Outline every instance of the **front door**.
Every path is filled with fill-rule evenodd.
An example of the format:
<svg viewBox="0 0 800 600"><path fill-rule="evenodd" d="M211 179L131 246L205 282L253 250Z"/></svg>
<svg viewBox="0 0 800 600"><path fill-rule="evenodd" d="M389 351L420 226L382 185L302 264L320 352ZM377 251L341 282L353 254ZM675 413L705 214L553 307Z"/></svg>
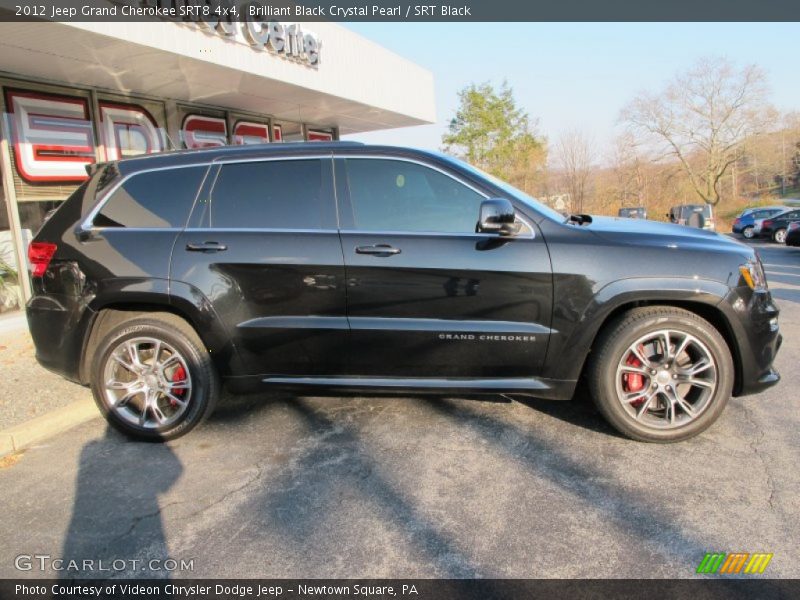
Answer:
<svg viewBox="0 0 800 600"><path fill-rule="evenodd" d="M549 337L552 300L552 279L547 249L533 222L525 222L519 236L504 239L492 234L475 234L480 205L486 196L443 167L407 159L384 157L351 157L336 160L337 192L340 198L341 233L347 281L347 306L352 338L349 369L352 375L433 378L515 378L536 376L543 361Z"/></svg>
<svg viewBox="0 0 800 600"><path fill-rule="evenodd" d="M340 375L344 367L345 346L348 334L346 315L343 258L336 222L335 203L332 191L332 158L294 156L277 159L223 163L219 168L212 187L198 201L189 226L179 237L174 250L171 276L174 282L188 284L205 298L225 325L248 373L262 375Z"/></svg>

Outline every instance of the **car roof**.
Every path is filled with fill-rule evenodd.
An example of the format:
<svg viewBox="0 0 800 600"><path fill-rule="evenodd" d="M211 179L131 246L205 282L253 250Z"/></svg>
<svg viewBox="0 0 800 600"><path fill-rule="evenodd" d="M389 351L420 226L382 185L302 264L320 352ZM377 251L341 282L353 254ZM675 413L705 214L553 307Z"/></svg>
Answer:
<svg viewBox="0 0 800 600"><path fill-rule="evenodd" d="M436 152L406 147L381 145L369 145L354 141L335 141L333 142L300 142L226 146L222 147L170 151L139 156L116 161L119 171L124 174L153 169L218 162L227 160L267 158L282 156L295 156L329 154L336 152L359 154L379 154L384 155L425 157L439 161L449 158ZM95 172L102 164L90 165L90 174Z"/></svg>

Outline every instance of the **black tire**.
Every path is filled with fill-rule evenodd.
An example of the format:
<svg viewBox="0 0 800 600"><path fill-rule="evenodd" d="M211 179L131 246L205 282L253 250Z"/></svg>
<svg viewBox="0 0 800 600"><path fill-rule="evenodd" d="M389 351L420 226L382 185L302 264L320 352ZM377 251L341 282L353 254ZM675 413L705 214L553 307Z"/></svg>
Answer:
<svg viewBox="0 0 800 600"><path fill-rule="evenodd" d="M749 239L753 239L754 237L754 227L752 226L747 226L742 230L742 234L744 238Z"/></svg>
<svg viewBox="0 0 800 600"><path fill-rule="evenodd" d="M136 313L137 316L112 328L99 343L90 370L91 387L95 402L110 425L132 438L147 441L164 441L174 439L186 434L199 424L213 412L220 393L219 379L206 348L193 328L178 316L168 313ZM106 396L105 377L107 363L114 360L111 355L124 342L143 338L152 338L160 341L177 351L188 369L191 386L185 408L175 421L164 426L139 426L120 416L118 409L114 409Z"/></svg>
<svg viewBox="0 0 800 600"><path fill-rule="evenodd" d="M698 435L715 422L725 407L732 392L734 377L734 368L730 350L720 333L707 321L695 314L685 310L663 306L634 308L614 320L604 328L595 343L588 366L587 375L590 393L598 409L612 426L622 434L635 440L646 442L669 443L685 440ZM684 424L670 429L662 429L648 425L634 417L624 406L618 391L617 368L636 341L649 334L666 329L682 334L689 334L701 342L709 352L716 366L716 388L707 394L705 407L696 417Z"/></svg>
<svg viewBox="0 0 800 600"><path fill-rule="evenodd" d="M786 228L778 228L773 234L772 238L774 242L783 244L785 242L787 230Z"/></svg>

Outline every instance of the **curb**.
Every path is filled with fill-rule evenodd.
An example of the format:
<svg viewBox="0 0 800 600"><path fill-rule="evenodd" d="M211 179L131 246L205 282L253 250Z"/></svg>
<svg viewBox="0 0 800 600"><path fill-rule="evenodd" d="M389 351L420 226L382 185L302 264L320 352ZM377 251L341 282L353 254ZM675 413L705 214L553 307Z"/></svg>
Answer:
<svg viewBox="0 0 800 600"><path fill-rule="evenodd" d="M57 409L28 421L0 431L0 457L22 450L34 444L100 416L95 404L91 397L84 400L79 400L67 406Z"/></svg>

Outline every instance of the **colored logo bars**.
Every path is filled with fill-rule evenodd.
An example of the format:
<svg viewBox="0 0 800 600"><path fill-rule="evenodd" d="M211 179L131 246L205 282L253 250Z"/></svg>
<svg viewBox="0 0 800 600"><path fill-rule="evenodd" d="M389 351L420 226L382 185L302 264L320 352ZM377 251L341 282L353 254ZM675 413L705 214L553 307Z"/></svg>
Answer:
<svg viewBox="0 0 800 600"><path fill-rule="evenodd" d="M697 568L696 573L701 574L762 574L770 562L773 557L773 553L733 553L729 554L721 553L706 553L704 557Z"/></svg>

